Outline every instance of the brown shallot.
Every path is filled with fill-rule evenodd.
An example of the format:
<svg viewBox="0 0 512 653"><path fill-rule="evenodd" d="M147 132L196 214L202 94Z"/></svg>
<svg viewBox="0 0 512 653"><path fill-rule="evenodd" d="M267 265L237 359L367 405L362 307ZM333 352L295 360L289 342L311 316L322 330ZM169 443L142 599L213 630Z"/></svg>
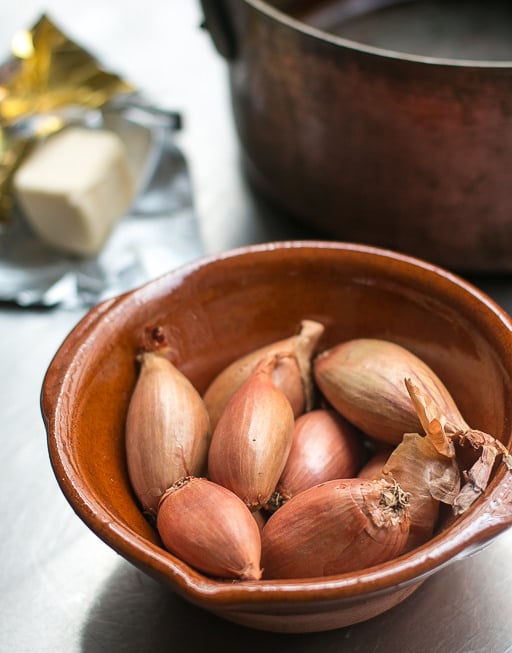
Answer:
<svg viewBox="0 0 512 653"><path fill-rule="evenodd" d="M375 453L371 456L357 473L357 477L369 479L381 478L383 468L390 456L394 448L382 450Z"/></svg>
<svg viewBox="0 0 512 653"><path fill-rule="evenodd" d="M405 385L413 403L425 435L415 433L405 434L402 441L392 452L382 470L382 477L394 480L409 494L410 530L407 549L420 545L432 536L438 519L440 503L451 505L456 516L465 512L485 489L497 457L502 456L505 464L510 468L512 459L504 446L492 436L468 428L459 430L446 418L430 396L423 393L411 379L405 379ZM470 470L461 474L456 444L468 444L483 453Z"/></svg>
<svg viewBox="0 0 512 653"><path fill-rule="evenodd" d="M177 367L166 358L166 352L162 350L157 352L146 351L139 356L140 372L128 406L125 439L126 455L129 477L134 491L146 513L154 517L161 496L166 489L181 477L188 475L199 475L205 471L210 434L209 417L201 397L193 385Z"/></svg>
<svg viewBox="0 0 512 653"><path fill-rule="evenodd" d="M281 362L282 358L291 355L271 354L261 360L246 381L234 394L226 406L213 433L208 456L208 475L211 480L231 490L241 498L251 510L257 510L267 503L275 489L287 459L293 438L294 418L290 402L274 383L272 376L274 370Z"/></svg>
<svg viewBox="0 0 512 653"><path fill-rule="evenodd" d="M295 421L294 435L289 455L275 492L271 501L272 507L276 508L296 494L313 486L329 480L354 477L361 466L364 459L365 450L361 434L353 426L333 410L317 409L304 414Z"/></svg>
<svg viewBox="0 0 512 653"><path fill-rule="evenodd" d="M230 491L204 478L186 477L178 481L165 492L158 507L157 528L165 548L196 569L214 577L241 580L258 580L261 576L260 562L261 546L260 530L256 521L251 513L240 499Z"/></svg>
<svg viewBox="0 0 512 653"><path fill-rule="evenodd" d="M431 397L447 420L462 429L468 428L448 390L436 374L426 363L404 347L390 341L379 339L362 338L344 342L320 354L314 361L314 377L321 392L336 410L369 436L393 444L399 444L404 433L417 432L420 428L420 423L404 384L404 378L410 378L423 393Z"/></svg>
<svg viewBox="0 0 512 653"><path fill-rule="evenodd" d="M398 484L382 480L347 479L329 481L304 491L288 501L269 518L262 531L262 554L261 561L264 578L273 579L307 578L325 576L363 569L386 561L399 555L405 546L409 529L408 498Z"/></svg>
<svg viewBox="0 0 512 653"><path fill-rule="evenodd" d="M276 368L273 373L273 379L279 389L290 399L295 417L312 408L313 394L313 386L311 376L311 360L315 349L320 338L324 331L324 326L318 322L311 320L303 320L298 334L276 341L252 351L234 361L220 372L209 385L203 397L209 413L213 430L216 425L227 403L236 390L245 382L260 360L265 356L286 352L292 353L294 357L288 359L286 363Z"/></svg>
<svg viewBox="0 0 512 653"><path fill-rule="evenodd" d="M498 440L493 436L485 432L456 424L444 415L441 409L430 396L424 395L411 379L406 379L405 383L424 429L438 429L437 422L456 452L458 447L470 446L473 451L481 453L469 470L464 470L462 476L462 488L452 502L454 515L460 515L466 512L486 489L496 462L500 460L508 470L512 472L512 456L508 449Z"/></svg>

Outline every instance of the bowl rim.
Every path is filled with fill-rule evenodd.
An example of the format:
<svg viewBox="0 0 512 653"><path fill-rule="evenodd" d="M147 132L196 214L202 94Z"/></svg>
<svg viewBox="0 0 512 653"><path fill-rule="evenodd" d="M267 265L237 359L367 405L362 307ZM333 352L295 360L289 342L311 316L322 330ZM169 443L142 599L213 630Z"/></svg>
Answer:
<svg viewBox="0 0 512 653"><path fill-rule="evenodd" d="M472 284L453 273L429 262L384 248L338 241L306 240L288 240L248 245L203 257L179 267L124 294L107 300L91 309L70 332L55 354L44 377L40 399L51 465L61 489L74 511L91 530L113 549L135 565L154 576L165 576L174 589L199 604L218 607L222 605L232 609L253 609L259 603L300 603L316 601L322 602L371 596L418 583L444 566L481 548L512 524L512 474L502 468L497 471L484 496L449 528L450 537L441 532L423 545L386 563L360 571L313 579L242 581L234 583L211 579L196 571L164 549L144 538L122 522L97 500L93 489L81 478L72 458L72 452L66 441L66 419L62 412L62 401L79 358L94 339L95 332L106 318L111 321L122 315L126 303L141 303L163 292L170 292L191 273L219 262L254 254L306 248L313 250L325 249L356 253L371 257L382 257L389 263L408 267L423 275L435 275L447 289L461 290L470 301L486 308L486 319L492 319L508 340L511 352L509 365L512 378L512 319L496 302Z"/></svg>

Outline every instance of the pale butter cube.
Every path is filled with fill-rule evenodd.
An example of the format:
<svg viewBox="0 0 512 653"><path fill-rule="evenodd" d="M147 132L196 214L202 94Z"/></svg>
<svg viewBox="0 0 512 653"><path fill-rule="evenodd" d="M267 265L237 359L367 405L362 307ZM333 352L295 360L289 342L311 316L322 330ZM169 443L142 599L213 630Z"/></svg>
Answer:
<svg viewBox="0 0 512 653"><path fill-rule="evenodd" d="M91 130L80 127L69 127L38 144L16 172L14 178L14 188L22 208L30 225L38 236L52 246L64 251L84 256L90 256L99 252L117 222L128 210L134 199L135 183L129 167L123 142L115 133L104 130Z"/></svg>

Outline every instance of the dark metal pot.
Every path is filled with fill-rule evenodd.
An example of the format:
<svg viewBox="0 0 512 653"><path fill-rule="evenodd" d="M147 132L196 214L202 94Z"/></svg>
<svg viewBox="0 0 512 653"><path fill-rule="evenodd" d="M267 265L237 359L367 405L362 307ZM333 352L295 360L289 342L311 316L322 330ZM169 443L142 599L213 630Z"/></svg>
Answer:
<svg viewBox="0 0 512 653"><path fill-rule="evenodd" d="M388 247L412 254L454 269L481 272L512 272L512 48L508 60L455 59L403 53L343 38L299 19L297 7L305 2L265 2L258 0L202 0L205 22L217 48L228 62L234 115L248 174L259 189L296 217L332 237ZM318 4L347 17L398 3L387 0L350 0ZM512 29L511 8L492 1L495 12L501 10Z"/></svg>

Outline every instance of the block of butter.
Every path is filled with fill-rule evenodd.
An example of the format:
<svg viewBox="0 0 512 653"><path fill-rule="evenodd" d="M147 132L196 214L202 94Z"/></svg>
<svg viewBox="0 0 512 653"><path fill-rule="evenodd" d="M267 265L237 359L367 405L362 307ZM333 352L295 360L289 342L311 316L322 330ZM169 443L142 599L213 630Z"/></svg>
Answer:
<svg viewBox="0 0 512 653"><path fill-rule="evenodd" d="M93 256L99 252L119 219L127 212L134 198L135 182L128 163L124 146L118 135L108 130L95 130L73 126L63 130L37 145L15 173L13 184L18 201L31 227L41 240L60 250L81 256Z"/></svg>

